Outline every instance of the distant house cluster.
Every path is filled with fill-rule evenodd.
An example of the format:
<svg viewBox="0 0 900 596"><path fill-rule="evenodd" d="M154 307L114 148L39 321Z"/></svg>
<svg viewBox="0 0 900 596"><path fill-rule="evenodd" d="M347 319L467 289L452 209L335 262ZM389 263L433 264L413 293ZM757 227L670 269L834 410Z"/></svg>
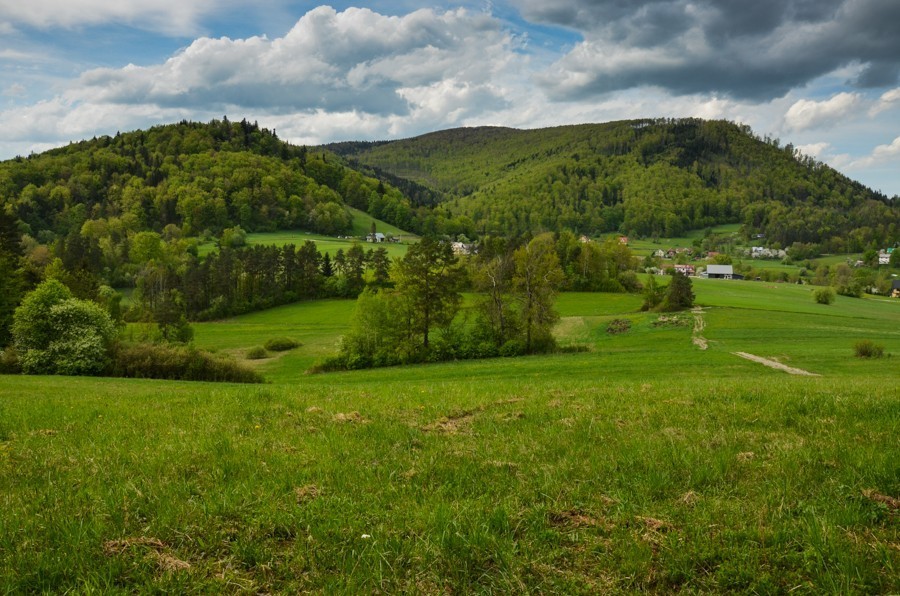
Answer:
<svg viewBox="0 0 900 596"><path fill-rule="evenodd" d="M755 259L784 259L787 255L786 251L781 249L772 249L760 246L753 246L749 251L745 251L745 254Z"/></svg>
<svg viewBox="0 0 900 596"><path fill-rule="evenodd" d="M386 242L397 243L401 242L401 238L398 236L386 236L385 234L378 232L374 233L371 233L366 236L366 241L370 243L382 243Z"/></svg>
<svg viewBox="0 0 900 596"><path fill-rule="evenodd" d="M669 259L674 259L681 255L692 257L694 253L693 248L679 247L680 248L660 249L654 251L653 256L655 257Z"/></svg>
<svg viewBox="0 0 900 596"><path fill-rule="evenodd" d="M467 243L459 242L451 242L451 248L454 254L460 256L464 256L471 255L475 253L475 245Z"/></svg>

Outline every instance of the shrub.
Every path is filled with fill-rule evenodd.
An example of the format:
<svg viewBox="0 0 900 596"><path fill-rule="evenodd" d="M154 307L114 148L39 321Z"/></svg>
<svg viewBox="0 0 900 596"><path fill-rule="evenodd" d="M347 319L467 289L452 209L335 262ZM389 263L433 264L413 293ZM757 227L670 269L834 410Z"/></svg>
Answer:
<svg viewBox="0 0 900 596"><path fill-rule="evenodd" d="M246 351L246 358L250 360L257 360L264 359L268 357L268 352L264 347L260 346L255 346Z"/></svg>
<svg viewBox="0 0 900 596"><path fill-rule="evenodd" d="M607 328L607 333L612 334L621 334L626 332L630 330L631 326L631 321L627 319L613 319L608 323Z"/></svg>
<svg viewBox="0 0 900 596"><path fill-rule="evenodd" d="M526 345L523 339L512 339L502 345L499 351L499 355L503 357L512 357L524 355L526 352Z"/></svg>
<svg viewBox="0 0 900 596"><path fill-rule="evenodd" d="M859 358L881 358L884 354L884 347L875 343L870 340L861 340L856 342L854 346L855 355Z"/></svg>
<svg viewBox="0 0 900 596"><path fill-rule="evenodd" d="M177 380L235 382L242 383L260 383L264 381L261 375L249 368L241 365L229 357L220 356L188 346L143 343L133 344L119 343L114 351L112 371L115 376L123 377Z"/></svg>
<svg viewBox="0 0 900 596"><path fill-rule="evenodd" d="M51 279L42 283L24 299L14 316L13 333L22 369L27 374L99 375L107 371L111 343L116 334L116 327L107 311L94 302L72 298L69 290L57 280Z"/></svg>
<svg viewBox="0 0 900 596"><path fill-rule="evenodd" d="M7 346L4 350L0 350L0 374L17 374L21 372L21 368L17 353L14 346Z"/></svg>
<svg viewBox="0 0 900 596"><path fill-rule="evenodd" d="M276 338L272 338L266 341L264 345L266 350L276 352L288 351L301 346L301 343L293 339L285 337L278 337Z"/></svg>
<svg viewBox="0 0 900 596"><path fill-rule="evenodd" d="M813 293L813 297L816 303L822 304L829 305L833 303L835 299L835 294L834 290L830 287L823 287L816 289Z"/></svg>

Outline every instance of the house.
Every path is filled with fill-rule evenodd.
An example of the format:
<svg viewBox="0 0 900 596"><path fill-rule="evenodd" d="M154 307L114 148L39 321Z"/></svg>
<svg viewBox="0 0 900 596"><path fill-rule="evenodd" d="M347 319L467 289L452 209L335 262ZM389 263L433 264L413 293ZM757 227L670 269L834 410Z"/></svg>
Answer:
<svg viewBox="0 0 900 596"><path fill-rule="evenodd" d="M892 282L891 297L896 298L900 298L900 280L893 280Z"/></svg>
<svg viewBox="0 0 900 596"><path fill-rule="evenodd" d="M618 239L619 243L624 245L628 245L629 241L629 238L626 236L620 236Z"/></svg>
<svg viewBox="0 0 900 596"><path fill-rule="evenodd" d="M707 267L705 277L712 279L743 279L743 276L733 272L733 265L716 265L712 264Z"/></svg>
<svg viewBox="0 0 900 596"><path fill-rule="evenodd" d="M368 234L366 238L367 242L381 243L385 242L386 238L384 234L379 232L372 234Z"/></svg>
<svg viewBox="0 0 900 596"><path fill-rule="evenodd" d="M677 272L687 276L693 276L695 272L695 269L693 265L683 264L676 264L673 268Z"/></svg>
<svg viewBox="0 0 900 596"><path fill-rule="evenodd" d="M658 249L652 253L653 258L654 257L661 258L665 258L667 255L666 251L662 249Z"/></svg>
<svg viewBox="0 0 900 596"><path fill-rule="evenodd" d="M579 239L580 242L584 244L590 243L592 241L591 240L588 236L584 235L581 235Z"/></svg>
<svg viewBox="0 0 900 596"><path fill-rule="evenodd" d="M878 256L878 265L889 265L891 256L895 248L888 248L888 249L880 252Z"/></svg>
<svg viewBox="0 0 900 596"><path fill-rule="evenodd" d="M452 242L451 245L452 250L455 255L470 255L474 253L474 244L468 244L460 242Z"/></svg>

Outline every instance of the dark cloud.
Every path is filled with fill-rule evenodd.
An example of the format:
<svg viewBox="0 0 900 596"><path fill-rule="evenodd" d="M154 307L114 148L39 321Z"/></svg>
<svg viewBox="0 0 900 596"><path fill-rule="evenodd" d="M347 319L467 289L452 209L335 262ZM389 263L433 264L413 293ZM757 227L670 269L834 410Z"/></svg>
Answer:
<svg viewBox="0 0 900 596"><path fill-rule="evenodd" d="M885 87L897 84L900 71L900 0L571 0L562 5L535 0L513 0L527 20L578 29L586 40L538 80L554 99L578 99L636 86L659 86L678 93L720 93L740 98L762 100L780 96L838 68L855 64L865 67L855 84L866 87Z"/></svg>

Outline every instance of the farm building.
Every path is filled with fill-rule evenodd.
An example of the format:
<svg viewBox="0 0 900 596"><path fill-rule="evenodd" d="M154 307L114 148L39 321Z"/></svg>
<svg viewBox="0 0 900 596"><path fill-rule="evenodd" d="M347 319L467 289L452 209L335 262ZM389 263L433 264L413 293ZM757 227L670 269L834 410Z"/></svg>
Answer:
<svg viewBox="0 0 900 596"><path fill-rule="evenodd" d="M900 280L893 280L892 283L892 287L891 296L895 298L900 298Z"/></svg>
<svg viewBox="0 0 900 596"><path fill-rule="evenodd" d="M733 272L733 265L709 265L706 270L704 277L712 279L743 279L743 276Z"/></svg>
<svg viewBox="0 0 900 596"><path fill-rule="evenodd" d="M383 243L386 239L385 234L379 232L367 235L366 242Z"/></svg>
<svg viewBox="0 0 900 596"><path fill-rule="evenodd" d="M695 273L695 269L693 265L685 264L677 264L672 268L676 271L684 275L689 276L693 276Z"/></svg>

